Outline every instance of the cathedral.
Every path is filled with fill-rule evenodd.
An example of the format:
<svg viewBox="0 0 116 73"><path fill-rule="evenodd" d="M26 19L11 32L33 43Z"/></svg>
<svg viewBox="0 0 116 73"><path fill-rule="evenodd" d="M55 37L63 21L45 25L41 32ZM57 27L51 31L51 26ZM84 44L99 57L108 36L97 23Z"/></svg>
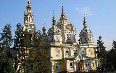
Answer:
<svg viewBox="0 0 116 73"><path fill-rule="evenodd" d="M67 72L71 73L76 72L87 72L91 70L96 70L98 66L98 62L97 55L95 52L97 51L96 49L97 45L94 45L93 39L93 35L91 30L88 28L85 16L84 17L82 25L83 26L82 30L81 30L79 35L79 39L78 40L76 36L76 31L77 31L75 26L70 22L66 16L62 5L61 13L60 17L58 21L56 21L55 16L53 16L52 21L51 27L49 29L47 33L48 40L50 43L50 48L47 49L50 49L50 65L51 73ZM24 26L23 30L25 31L26 30L31 33L33 33L36 29L34 21L34 16L31 12L31 5L30 0L28 0L28 5L26 7L27 11L28 12L24 13ZM43 27L43 31L46 31L46 29L47 28ZM77 39L79 42L78 44Z"/></svg>

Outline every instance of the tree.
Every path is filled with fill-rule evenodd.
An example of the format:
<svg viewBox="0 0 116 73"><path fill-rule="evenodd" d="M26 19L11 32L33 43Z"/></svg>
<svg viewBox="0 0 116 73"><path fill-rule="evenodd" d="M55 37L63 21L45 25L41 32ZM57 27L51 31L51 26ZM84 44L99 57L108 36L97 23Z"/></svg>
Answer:
<svg viewBox="0 0 116 73"><path fill-rule="evenodd" d="M16 26L15 34L14 43L14 48L13 55L14 53L13 57L15 61L15 71L18 67L18 63L21 63L22 58L21 60L21 58L23 54L23 42L22 44L23 40L23 28L19 22ZM18 55L18 56L17 57L17 55ZM16 72L17 72L17 71L16 70Z"/></svg>
<svg viewBox="0 0 116 73"><path fill-rule="evenodd" d="M107 56L107 60L108 68L111 68L113 72L115 68L116 71L116 41L113 41L112 45L112 49L108 52Z"/></svg>
<svg viewBox="0 0 116 73"><path fill-rule="evenodd" d="M26 66L27 68L26 64L27 58L26 57L28 56L28 52L31 47L31 35L27 30L23 31L23 28L20 23L16 25L17 28L15 32L15 36L14 47L15 52L16 51L18 56L14 59L16 59L15 64L15 69L17 69L17 71L16 72L20 71L16 68L18 67L18 63L21 63L21 69L22 67L21 71L22 70L24 69L24 73L26 73Z"/></svg>
<svg viewBox="0 0 116 73"><path fill-rule="evenodd" d="M23 32L23 37L21 41L23 42L21 42L22 44L22 55L23 59L22 60L24 69L24 73L26 73L26 67L29 67L25 65L28 63L27 62L27 57L29 57L28 53L30 52L28 52L31 48L31 34L26 30L24 31Z"/></svg>
<svg viewBox="0 0 116 73"><path fill-rule="evenodd" d="M34 40L33 49L30 50L30 55L29 59L31 64L36 63L38 66L38 72L40 73L44 72L42 73L49 73L50 71L50 59L49 54L50 52L49 51L50 45L48 41L47 40L47 36L44 35L39 31L34 34L33 42Z"/></svg>
<svg viewBox="0 0 116 73"><path fill-rule="evenodd" d="M22 38L23 40L23 28L20 23L16 25L17 28L15 32L15 38L14 45L15 49L20 49L22 45L22 40L23 42Z"/></svg>
<svg viewBox="0 0 116 73"><path fill-rule="evenodd" d="M3 32L2 34L1 32L1 39L0 37L1 44L1 48L8 48L9 49L12 44L13 40L12 39L12 35L11 28L10 24L7 24L4 28L3 30L2 28Z"/></svg>
<svg viewBox="0 0 116 73"><path fill-rule="evenodd" d="M113 41L112 48L112 49L116 49L116 41Z"/></svg>
<svg viewBox="0 0 116 73"><path fill-rule="evenodd" d="M0 65L0 72L7 73L14 73L13 63L11 51L11 46L13 41L12 36L11 28L10 24L8 24L3 27L5 28L1 30L4 32L1 33L0 44L1 42L0 47L1 45L0 49L2 52L1 51L2 54L0 58L0 62L1 60Z"/></svg>
<svg viewBox="0 0 116 73"><path fill-rule="evenodd" d="M102 66L106 67L106 51L104 46L104 42L102 41L102 37L100 35L99 38L97 41L97 56Z"/></svg>

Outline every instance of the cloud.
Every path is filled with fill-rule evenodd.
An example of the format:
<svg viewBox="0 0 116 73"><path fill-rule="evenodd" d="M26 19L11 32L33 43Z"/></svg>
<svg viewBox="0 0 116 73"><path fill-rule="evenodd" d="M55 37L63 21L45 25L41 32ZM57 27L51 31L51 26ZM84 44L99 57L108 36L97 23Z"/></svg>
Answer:
<svg viewBox="0 0 116 73"><path fill-rule="evenodd" d="M93 15L90 7L86 7L82 8L77 8L76 10L79 14L84 15L85 14L87 16L92 16Z"/></svg>

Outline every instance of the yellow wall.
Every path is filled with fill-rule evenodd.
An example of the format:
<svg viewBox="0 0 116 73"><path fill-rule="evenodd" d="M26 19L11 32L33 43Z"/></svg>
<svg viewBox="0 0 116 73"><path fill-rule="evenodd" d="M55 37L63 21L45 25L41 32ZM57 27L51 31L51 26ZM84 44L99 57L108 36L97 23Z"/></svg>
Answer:
<svg viewBox="0 0 116 73"><path fill-rule="evenodd" d="M97 66L97 62L95 60L91 61L95 64L94 65L92 68L94 70L96 70Z"/></svg>
<svg viewBox="0 0 116 73"><path fill-rule="evenodd" d="M93 48L87 48L86 50L86 54L88 57L92 57L93 59L95 56L95 52Z"/></svg>
<svg viewBox="0 0 116 73"><path fill-rule="evenodd" d="M53 47L52 49L51 47L51 57L55 59L61 59L62 57L62 49L61 48L57 48ZM56 50L58 49L60 51L59 54L59 56L56 56L57 52Z"/></svg>

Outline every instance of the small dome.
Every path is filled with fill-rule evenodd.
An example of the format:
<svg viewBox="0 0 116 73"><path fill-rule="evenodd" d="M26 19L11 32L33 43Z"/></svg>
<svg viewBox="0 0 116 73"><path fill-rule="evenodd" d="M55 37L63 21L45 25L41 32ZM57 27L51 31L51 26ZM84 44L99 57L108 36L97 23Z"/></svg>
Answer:
<svg viewBox="0 0 116 73"><path fill-rule="evenodd" d="M92 43L93 37L91 30L88 28L83 28L80 33L80 37L79 35L80 39L79 42L83 44L84 43Z"/></svg>
<svg viewBox="0 0 116 73"><path fill-rule="evenodd" d="M42 31L45 32L46 30L45 26L44 28L43 26Z"/></svg>
<svg viewBox="0 0 116 73"><path fill-rule="evenodd" d="M91 30L88 28L83 28L80 33L81 33L84 34L82 33L87 34L92 34Z"/></svg>

